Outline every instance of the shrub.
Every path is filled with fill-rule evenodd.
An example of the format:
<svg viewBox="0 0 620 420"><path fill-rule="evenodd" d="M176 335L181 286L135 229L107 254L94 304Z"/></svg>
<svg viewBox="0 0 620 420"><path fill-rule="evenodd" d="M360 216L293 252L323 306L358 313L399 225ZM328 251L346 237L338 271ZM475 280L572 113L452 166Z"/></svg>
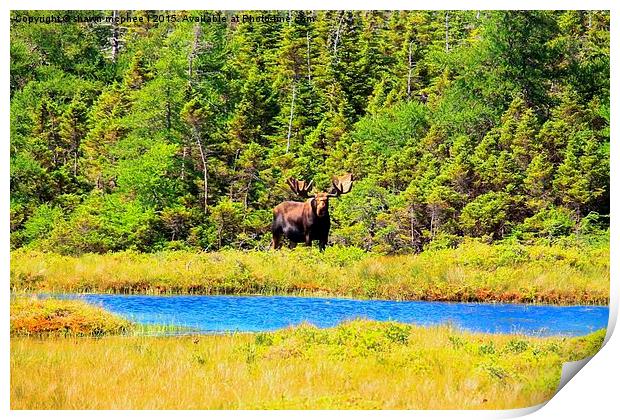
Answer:
<svg viewBox="0 0 620 420"><path fill-rule="evenodd" d="M43 204L37 208L31 217L25 222L23 231L22 232L22 236L25 244L46 237L54 227L54 226L58 224L62 218L62 212L60 208L51 206L47 204Z"/></svg>
<svg viewBox="0 0 620 420"><path fill-rule="evenodd" d="M455 235L444 233L438 233L432 241L427 245L426 244L425 250L432 250L453 249L457 248L464 238Z"/></svg>
<svg viewBox="0 0 620 420"><path fill-rule="evenodd" d="M142 206L138 201L125 199L121 195L115 194L104 195L96 192L90 195L72 214L68 220L56 224L48 237L38 247L44 250L52 250L67 255L73 255L91 252L102 253L127 249L144 250L156 242L157 229L153 228L157 222L157 218L153 210Z"/></svg>
<svg viewBox="0 0 620 420"><path fill-rule="evenodd" d="M506 229L509 218L508 214L511 203L511 199L509 195L503 192L489 192L478 197L469 203L464 207L460 216L460 222L462 227L466 234L478 237L485 235L491 235L497 238L502 237Z"/></svg>
<svg viewBox="0 0 620 420"><path fill-rule="evenodd" d="M537 236L541 236L553 238L570 234L575 228L574 214L569 210L562 207L542 210L531 217L524 220L522 227L522 231L533 233Z"/></svg>

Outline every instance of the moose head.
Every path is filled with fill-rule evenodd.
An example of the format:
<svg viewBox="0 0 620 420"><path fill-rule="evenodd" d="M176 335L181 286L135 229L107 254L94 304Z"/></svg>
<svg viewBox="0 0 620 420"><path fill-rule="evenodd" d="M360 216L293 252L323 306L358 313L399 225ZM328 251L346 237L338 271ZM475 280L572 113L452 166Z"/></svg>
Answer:
<svg viewBox="0 0 620 420"><path fill-rule="evenodd" d="M308 182L291 178L287 179L287 183L293 192L300 197L308 199L304 202L285 201L274 208L273 213L272 233L273 237L272 247L276 249L280 248L282 237L289 239L292 248L301 241L310 246L313 240L319 240L319 247L322 251L327 243L330 225L329 210L329 199L351 192L353 181L352 174L348 173L332 180L332 186L328 192L321 192L311 193L313 181Z"/></svg>
<svg viewBox="0 0 620 420"><path fill-rule="evenodd" d="M312 180L308 183L302 180L298 180L294 178L290 178L286 181L294 193L303 198L310 198L311 204L315 210L318 217L325 217L328 213L329 198L339 196L350 192L353 183L352 174L348 173L340 177L334 178L329 192L318 192L314 194L309 194L312 188L313 181Z"/></svg>

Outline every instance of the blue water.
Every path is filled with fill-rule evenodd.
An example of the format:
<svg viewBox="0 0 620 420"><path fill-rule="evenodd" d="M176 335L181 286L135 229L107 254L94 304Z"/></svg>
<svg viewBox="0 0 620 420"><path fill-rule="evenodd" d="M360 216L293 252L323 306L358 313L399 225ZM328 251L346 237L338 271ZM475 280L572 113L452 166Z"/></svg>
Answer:
<svg viewBox="0 0 620 420"><path fill-rule="evenodd" d="M94 304L139 323L183 326L201 332L249 331L253 332L274 330L306 322L322 327L331 327L349 319L362 318L384 321L390 320L427 326L449 323L458 328L470 331L494 333L518 333L543 336L554 335L578 336L607 327L608 306L564 306L509 304L459 303L408 301L359 300L352 299L267 296L213 296L191 295L157 296L98 294L75 294L55 296L60 298L79 299Z"/></svg>

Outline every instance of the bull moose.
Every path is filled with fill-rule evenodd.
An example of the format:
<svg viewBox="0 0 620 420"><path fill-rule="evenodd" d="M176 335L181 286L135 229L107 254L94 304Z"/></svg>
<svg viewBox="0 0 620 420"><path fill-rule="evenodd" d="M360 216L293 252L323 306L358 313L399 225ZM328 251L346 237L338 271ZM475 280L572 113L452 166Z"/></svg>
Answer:
<svg viewBox="0 0 620 420"><path fill-rule="evenodd" d="M272 247L277 250L282 246L282 240L285 236L290 242L290 247L295 247L297 243L303 242L309 247L314 239L319 241L319 250L324 250L328 240L330 226L329 205L329 198L336 197L350 192L353 183L352 174L348 173L340 177L335 178L332 182L332 186L329 192L318 192L314 194L309 194L312 188L313 181L307 182L293 178L288 178L287 183L294 193L303 198L309 198L304 202L286 201L279 204L273 209L272 238Z"/></svg>

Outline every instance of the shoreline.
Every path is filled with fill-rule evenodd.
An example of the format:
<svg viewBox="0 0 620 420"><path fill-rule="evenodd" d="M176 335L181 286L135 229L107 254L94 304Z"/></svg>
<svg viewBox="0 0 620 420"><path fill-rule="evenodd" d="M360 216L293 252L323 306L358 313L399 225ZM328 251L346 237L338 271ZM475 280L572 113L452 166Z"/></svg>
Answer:
<svg viewBox="0 0 620 420"><path fill-rule="evenodd" d="M81 296L98 295L132 296L147 297L160 297L164 298L171 297L228 297L232 298L243 297L272 298L288 298L311 299L340 300L358 301L365 302L371 301L382 302L407 302L428 303L451 304L494 305L539 306L564 307L590 307L609 308L609 300L606 304L584 303L549 303L542 301L531 302L523 301L511 301L489 300L484 301L434 300L417 299L407 300L382 299L378 298L358 296L332 295L305 293L293 294L267 294L253 293L219 294L179 293L118 293L106 291L99 291L77 292L71 291L67 292L63 291L11 291L10 296L19 298L24 297L34 297L55 298L59 296L66 296L77 295Z"/></svg>
<svg viewBox="0 0 620 420"><path fill-rule="evenodd" d="M567 247L535 245L490 245L472 241L455 249L427 251L419 254L385 256L366 252L355 248L330 247L323 254L314 249L299 248L292 251L223 251L208 253L185 251L171 251L156 253L125 252L70 256L21 249L11 252L10 283L11 293L106 293L164 295L241 295L327 297L403 301L466 302L573 305L609 305L610 259L608 246Z"/></svg>
<svg viewBox="0 0 620 420"><path fill-rule="evenodd" d="M441 303L435 303L433 311L439 314L436 318L423 315L424 311L415 316L403 316L402 312L374 316L365 311L349 313L345 316L329 317L325 318L309 312L302 318L289 318L282 314L284 322L260 323L235 323L222 325L223 319L206 322L188 312L189 319L185 323L179 318L161 315L156 320L151 313L142 314L138 311L127 311L104 301L83 299L80 295L27 295L15 296L11 298L11 336L39 336L46 337L63 336L67 337L116 335L127 336L165 336L251 334L271 333L306 326L326 330L345 325L353 320L370 322L378 324L399 323L420 328L447 327L463 333L493 335L510 335L530 337L580 337L608 327L608 307L595 307L600 310L596 318L581 326L549 328L545 323L530 326L518 324L502 325L502 305L484 304L483 312L500 307L495 327L489 328L483 324L473 324L440 307ZM526 316L533 308L528 305L521 305L521 316ZM418 307L408 307L408 314L420 312ZM556 313L554 320L561 325L562 313ZM461 311L472 305L462 304L453 310ZM516 305L508 304L510 313L514 313ZM577 311L591 307L579 306ZM223 310L235 312L231 307ZM207 305L203 300L199 305ZM182 305L192 305L189 301ZM426 303L417 301L420 306ZM528 316L535 317L535 313Z"/></svg>

